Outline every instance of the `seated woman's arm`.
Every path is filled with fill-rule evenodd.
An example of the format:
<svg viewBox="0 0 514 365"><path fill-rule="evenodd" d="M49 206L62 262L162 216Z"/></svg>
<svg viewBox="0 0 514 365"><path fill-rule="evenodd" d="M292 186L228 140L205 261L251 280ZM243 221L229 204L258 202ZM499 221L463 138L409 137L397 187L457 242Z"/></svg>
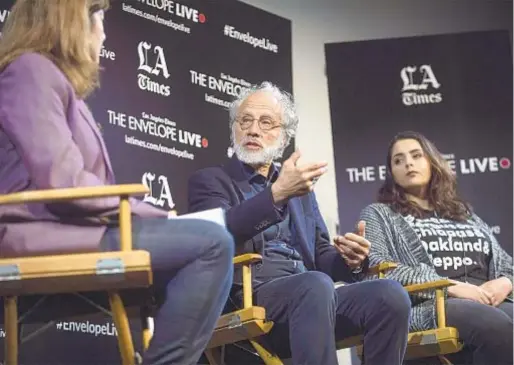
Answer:
<svg viewBox="0 0 514 365"><path fill-rule="evenodd" d="M498 265L499 269L496 276L508 278L512 285L513 281L513 257L508 254L501 246L496 239L496 238L490 227L480 218L474 213L473 219L489 233L491 237L492 253L496 256L496 260L498 260Z"/></svg>
<svg viewBox="0 0 514 365"><path fill-rule="evenodd" d="M370 243L369 266L371 267L379 264L383 262L393 262L398 264L397 268L392 270L387 273L387 278L397 281L404 286L412 284L416 284L445 279L445 278L437 274L434 268L424 263L420 263L420 265L415 267L404 264L400 262L393 256L391 248L395 243L390 223L385 221L384 217L372 206L368 206L361 212L360 219L366 221L366 226L365 230L367 239ZM430 293L420 292L420 296L430 295Z"/></svg>
<svg viewBox="0 0 514 365"><path fill-rule="evenodd" d="M505 294L505 299L513 300L513 259L500 245L495 239L492 243L493 247L493 252L498 256L497 258L499 261L499 272L497 273L498 289L499 292L497 296L495 301L497 305L503 301L502 298Z"/></svg>
<svg viewBox="0 0 514 365"><path fill-rule="evenodd" d="M74 141L69 124L69 109L72 102L76 100L74 90L63 74L50 60L39 54L31 53L20 56L5 69L0 76L0 126L15 146L35 186L39 189L47 189L102 186L107 184L94 174L85 170L82 153ZM48 209L57 215L74 215L95 216L115 213L119 204L117 196L108 198L86 199L48 205ZM141 210L151 215L152 206ZM154 214L159 215L156 207Z"/></svg>
<svg viewBox="0 0 514 365"><path fill-rule="evenodd" d="M500 261L499 279L504 279L507 281L505 285L507 293L506 298L513 302L513 289L514 285L513 280L513 258L495 241L493 241L493 245L497 245L496 246Z"/></svg>
<svg viewBox="0 0 514 365"><path fill-rule="evenodd" d="M513 297L513 259L500 245L490 227L480 218L475 214L473 214L473 219L480 227L482 229L488 233L490 237L492 255L494 256L494 260L490 260L489 275L489 281L482 285L481 287L493 294L493 304L497 305L507 298L512 301ZM492 263L497 261L497 266Z"/></svg>

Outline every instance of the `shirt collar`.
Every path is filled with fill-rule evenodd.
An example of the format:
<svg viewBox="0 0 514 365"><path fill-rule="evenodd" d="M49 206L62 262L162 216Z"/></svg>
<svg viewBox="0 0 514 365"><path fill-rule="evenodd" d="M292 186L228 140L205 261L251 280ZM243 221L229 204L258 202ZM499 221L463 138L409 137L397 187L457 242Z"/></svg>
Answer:
<svg viewBox="0 0 514 365"><path fill-rule="evenodd" d="M240 161L239 161L242 166L242 168L248 181L252 182L259 179L263 179L264 177L257 172L253 167L247 164ZM279 170L275 163L272 163L269 170L268 177L264 179L267 182L273 182L277 179L279 174Z"/></svg>

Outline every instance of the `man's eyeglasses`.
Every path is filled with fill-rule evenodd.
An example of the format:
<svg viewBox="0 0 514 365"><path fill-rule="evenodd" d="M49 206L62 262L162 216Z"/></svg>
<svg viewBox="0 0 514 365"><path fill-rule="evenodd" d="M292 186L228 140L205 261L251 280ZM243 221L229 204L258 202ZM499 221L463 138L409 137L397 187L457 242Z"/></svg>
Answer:
<svg viewBox="0 0 514 365"><path fill-rule="evenodd" d="M269 117L262 117L257 119L259 127L263 131L270 131L270 130L282 127L282 125L278 122ZM237 119L237 122L240 126L243 131L251 127L256 119L252 117L248 116L244 116Z"/></svg>

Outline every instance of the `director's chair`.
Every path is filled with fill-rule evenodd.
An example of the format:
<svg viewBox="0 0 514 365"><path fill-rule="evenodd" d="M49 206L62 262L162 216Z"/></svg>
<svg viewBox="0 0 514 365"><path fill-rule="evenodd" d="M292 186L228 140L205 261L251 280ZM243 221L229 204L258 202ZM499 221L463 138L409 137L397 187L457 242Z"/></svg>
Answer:
<svg viewBox="0 0 514 365"><path fill-rule="evenodd" d="M243 341L248 341L257 354L266 365L283 365L283 362L273 349L265 341L266 335L272 330L273 322L266 319L265 308L253 305L252 294L251 265L261 261L261 256L257 254L245 254L234 258L234 265L243 266L243 308L223 315L219 320L206 350L206 355L210 365L220 365L224 363L224 346L234 344ZM411 294L429 290L436 290L436 302L438 327L432 330L409 333L406 359L433 357L438 357L443 364L452 364L443 356L460 351L462 344L459 340L457 329L446 326L445 316L444 295L443 288L454 285L446 279L427 283L410 285L405 287L406 291ZM363 336L354 336L338 342L336 346L338 350L357 346L358 355L362 358L362 350ZM369 269L368 274L377 275L380 279L385 277L386 272L397 267L396 263L382 263Z"/></svg>
<svg viewBox="0 0 514 365"><path fill-rule="evenodd" d="M448 280L444 279L425 283L408 285L404 287L408 294L410 295L426 291L431 291L435 290L435 295L437 322L437 327L434 329L409 333L405 360L419 359L424 358L438 358L441 364L448 365L453 365L445 355L459 352L462 349L463 345L459 338L458 329L446 326L445 299L444 288L455 285ZM362 336L357 336L341 341L340 346L349 347L353 347L357 345L357 354L362 359L363 350L362 341ZM377 268L379 279L385 278L386 272L397 267L396 263L381 263ZM376 273L370 272L371 276Z"/></svg>
<svg viewBox="0 0 514 365"><path fill-rule="evenodd" d="M148 189L143 184L129 184L107 186L31 191L0 195L0 204L51 203L68 200L87 199L116 196L120 197L119 214L120 240L120 251L37 256L0 259L0 295L4 300L5 348L5 365L18 365L18 297L37 295L50 295L64 293L91 292L107 292L114 322L118 335L118 345L123 365L135 365L136 357L126 310L120 295L121 291L128 289L146 289L152 285L152 275L150 255L145 251L132 249L131 214L129 196L148 193ZM145 320L143 324L143 341L147 347L150 337L150 331Z"/></svg>

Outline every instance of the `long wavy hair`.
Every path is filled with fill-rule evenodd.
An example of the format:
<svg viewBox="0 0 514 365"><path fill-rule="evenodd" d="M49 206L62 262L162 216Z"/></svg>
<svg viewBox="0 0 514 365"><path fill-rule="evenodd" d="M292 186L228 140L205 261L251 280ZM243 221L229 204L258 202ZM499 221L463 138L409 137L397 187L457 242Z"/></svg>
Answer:
<svg viewBox="0 0 514 365"><path fill-rule="evenodd" d="M411 215L418 218L425 218L430 214L416 203L407 199L405 190L395 182L392 173L392 151L395 144L400 140L411 139L418 141L423 151L431 166L431 176L427 190L427 198L429 203L438 216L462 222L468 219L472 211L470 205L461 199L458 194L456 178L449 165L442 155L431 141L421 134L416 132L408 131L397 134L389 144L386 165L386 175L385 180L378 193L378 201L389 205L394 211L404 215Z"/></svg>
<svg viewBox="0 0 514 365"><path fill-rule="evenodd" d="M53 61L56 65L66 76L72 85L78 97L84 98L92 92L98 85L100 66L87 45L90 44L90 36L92 28L92 14L99 10L107 10L109 6L109 0L16 0L4 25L0 39L0 72L4 70L12 61L22 54L28 52L33 52L41 54Z"/></svg>

